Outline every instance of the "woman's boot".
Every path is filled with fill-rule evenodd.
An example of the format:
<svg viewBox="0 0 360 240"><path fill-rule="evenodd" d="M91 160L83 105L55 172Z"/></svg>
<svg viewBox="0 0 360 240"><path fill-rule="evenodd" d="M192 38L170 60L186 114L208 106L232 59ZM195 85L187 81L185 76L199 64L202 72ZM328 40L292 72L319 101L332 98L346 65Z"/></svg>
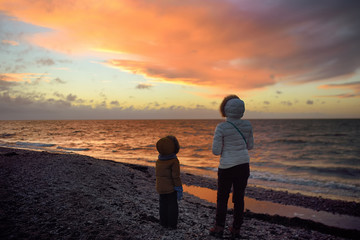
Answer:
<svg viewBox="0 0 360 240"><path fill-rule="evenodd" d="M210 229L210 234L211 236L220 237L220 239L223 235L224 231L224 227L223 227L216 225L214 227Z"/></svg>

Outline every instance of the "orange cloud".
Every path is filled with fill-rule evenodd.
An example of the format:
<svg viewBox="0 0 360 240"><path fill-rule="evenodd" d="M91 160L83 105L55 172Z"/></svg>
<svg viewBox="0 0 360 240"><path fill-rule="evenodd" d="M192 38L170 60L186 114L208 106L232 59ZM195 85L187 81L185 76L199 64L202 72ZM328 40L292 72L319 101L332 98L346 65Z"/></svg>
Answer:
<svg viewBox="0 0 360 240"><path fill-rule="evenodd" d="M46 75L48 75L49 74L39 73L2 73L4 74L0 74L0 80L8 82L28 82L30 83L33 79L37 79L42 78Z"/></svg>
<svg viewBox="0 0 360 240"><path fill-rule="evenodd" d="M21 20L52 29L52 31L31 36L28 41L43 47L67 53L86 53L93 50L111 52L118 56L107 60L106 64L151 78L164 81L240 90L258 88L271 85L278 81L288 80L303 81L313 81L341 75L354 73L358 65L359 57L353 63L339 67L335 61L324 66L324 62L335 57L346 58L346 54L330 51L325 48L335 49L334 44L342 44L341 33L339 40L321 45L317 43L327 41L327 34L339 28L327 20L322 19L316 8L304 6L302 14L297 14L297 7L293 9L284 3L278 5L274 3L265 10L251 2L221 1L210 0L204 1L175 1L161 0L155 1L135 0L81 1L63 0L53 1L41 0L33 2L22 0L11 0L0 3L0 8ZM331 26L325 29L317 27L324 22ZM355 45L345 44L350 47Z"/></svg>
<svg viewBox="0 0 360 240"><path fill-rule="evenodd" d="M12 45L10 46L15 46L19 45L19 43L15 41L11 40L3 40L1 41L3 44Z"/></svg>
<svg viewBox="0 0 360 240"><path fill-rule="evenodd" d="M350 90L353 92L349 93L345 93L336 95L336 97L343 98L349 98L356 97L360 97L360 81L356 81L358 82L353 82L338 84L329 84L320 86L319 88L326 89L343 89ZM334 96L329 96L332 97Z"/></svg>
<svg viewBox="0 0 360 240"><path fill-rule="evenodd" d="M19 82L23 81L22 78L15 77L11 75L7 74L2 74L0 75L0 79L1 81L10 82Z"/></svg>

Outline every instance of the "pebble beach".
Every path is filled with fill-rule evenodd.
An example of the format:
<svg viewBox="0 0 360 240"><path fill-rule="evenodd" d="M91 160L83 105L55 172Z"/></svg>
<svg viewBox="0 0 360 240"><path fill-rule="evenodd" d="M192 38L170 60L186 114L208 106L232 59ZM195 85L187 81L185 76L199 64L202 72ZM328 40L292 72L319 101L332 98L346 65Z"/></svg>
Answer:
<svg viewBox="0 0 360 240"><path fill-rule="evenodd" d="M0 239L170 239L217 239L208 235L209 228L214 224L216 205L184 192L184 198L179 203L179 221L177 230L170 230L162 228L159 223L158 208L158 195L155 190L155 181L154 168L145 166L128 164L75 154L64 154L16 149L0 148ZM288 218L255 213L247 210L241 232L241 239L360 239L360 231L341 229L297 218ZM246 191L246 196L254 199L275 202L285 205L294 205L324 211L360 217L360 204L356 202L347 202L263 189L249 186ZM182 178L183 184L216 189L216 180L182 172ZM227 220L231 222L231 208Z"/></svg>

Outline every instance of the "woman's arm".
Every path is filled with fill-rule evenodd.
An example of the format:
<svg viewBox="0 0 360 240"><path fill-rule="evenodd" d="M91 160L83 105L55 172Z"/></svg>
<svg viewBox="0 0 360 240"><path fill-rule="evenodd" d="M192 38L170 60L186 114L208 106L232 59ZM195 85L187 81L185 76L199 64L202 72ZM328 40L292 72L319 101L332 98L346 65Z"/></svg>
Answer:
<svg viewBox="0 0 360 240"><path fill-rule="evenodd" d="M247 140L247 149L249 150L253 149L254 145L253 132L252 128L251 128L248 139Z"/></svg>
<svg viewBox="0 0 360 240"><path fill-rule="evenodd" d="M214 155L220 155L222 154L223 144L223 135L221 127L218 125L215 130L214 136L213 138L212 151Z"/></svg>

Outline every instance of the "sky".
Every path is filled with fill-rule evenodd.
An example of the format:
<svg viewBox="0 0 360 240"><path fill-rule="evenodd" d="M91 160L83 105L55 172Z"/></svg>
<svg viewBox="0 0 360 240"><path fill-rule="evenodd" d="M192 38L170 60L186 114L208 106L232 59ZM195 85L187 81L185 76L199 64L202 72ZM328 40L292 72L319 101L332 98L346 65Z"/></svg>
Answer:
<svg viewBox="0 0 360 240"><path fill-rule="evenodd" d="M73 119L193 119L221 118L218 106L226 95L235 94L244 100L246 108L244 118L251 119L282 118L360 118L360 0L304 0L300 1L278 0L106 0L0 0L0 120Z"/></svg>

